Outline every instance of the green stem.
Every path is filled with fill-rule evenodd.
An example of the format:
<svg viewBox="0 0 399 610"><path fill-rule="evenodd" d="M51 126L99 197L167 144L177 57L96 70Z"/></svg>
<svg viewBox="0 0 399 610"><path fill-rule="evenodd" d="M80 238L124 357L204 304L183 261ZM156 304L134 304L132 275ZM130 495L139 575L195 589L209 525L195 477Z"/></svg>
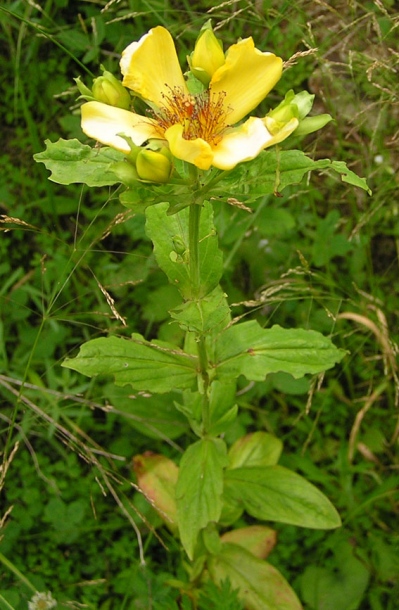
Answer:
<svg viewBox="0 0 399 610"><path fill-rule="evenodd" d="M7 559L4 555L0 553L0 561L11 571L29 588L34 592L32 593L36 593L36 589L32 584L18 569L14 564Z"/></svg>
<svg viewBox="0 0 399 610"><path fill-rule="evenodd" d="M210 408L209 395L210 383L208 369L208 357L205 338L203 335L198 335L198 344L197 342L201 374L203 386L202 415L202 431L204 436L207 435L210 425Z"/></svg>
<svg viewBox="0 0 399 610"><path fill-rule="evenodd" d="M190 275L192 290L192 296L193 300L198 299L200 292L200 270L199 247L199 230L201 210L201 206L197 204L192 204L189 209L189 255Z"/></svg>
<svg viewBox="0 0 399 610"><path fill-rule="evenodd" d="M199 240L199 234L201 211L201 205L193 203L189 209L189 265L192 290L192 300L201 301L200 257ZM203 394L202 407L202 426L203 434L206 435L210 425L209 383L208 362L208 357L205 337L201 332L196 332L196 340L198 352L200 373L202 382L202 386L201 390Z"/></svg>

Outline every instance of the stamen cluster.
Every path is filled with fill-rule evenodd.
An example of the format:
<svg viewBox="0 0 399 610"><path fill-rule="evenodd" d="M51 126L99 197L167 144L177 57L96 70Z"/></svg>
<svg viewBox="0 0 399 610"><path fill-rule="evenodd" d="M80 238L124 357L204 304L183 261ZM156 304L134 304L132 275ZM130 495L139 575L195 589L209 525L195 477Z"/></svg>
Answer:
<svg viewBox="0 0 399 610"><path fill-rule="evenodd" d="M228 113L225 106L224 99L226 94L224 92L214 93L210 90L195 95L187 94L179 87L169 88L170 92L162 95L164 104L161 108L153 113L158 125L161 136L169 128L176 124L180 124L184 127L183 135L184 139L189 140L200 138L216 146L222 139L223 133L228 126L226 120Z"/></svg>

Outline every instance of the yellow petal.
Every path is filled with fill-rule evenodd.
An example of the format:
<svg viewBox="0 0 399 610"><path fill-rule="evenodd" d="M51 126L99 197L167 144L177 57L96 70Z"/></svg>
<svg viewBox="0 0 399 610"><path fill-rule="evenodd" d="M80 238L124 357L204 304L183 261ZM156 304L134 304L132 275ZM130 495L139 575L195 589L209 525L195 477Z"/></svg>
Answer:
<svg viewBox="0 0 399 610"><path fill-rule="evenodd" d="M299 124L299 120L297 118L293 118L288 122L276 133L274 135L270 134L270 138L266 144L265 148L281 142L293 133L297 128ZM265 119L263 119L264 125L265 123Z"/></svg>
<svg viewBox="0 0 399 610"><path fill-rule="evenodd" d="M241 120L261 102L280 79L282 72L282 59L271 53L264 53L255 48L253 38L247 38L231 46L226 53L226 62L214 74L210 83L211 91L216 93L225 92L225 107L228 112L227 121L232 125Z"/></svg>
<svg viewBox="0 0 399 610"><path fill-rule="evenodd" d="M187 140L183 138L183 126L180 124L176 124L169 128L165 133L165 137L169 144L171 153L177 158L193 164L200 169L205 170L209 169L212 163L213 155L211 147L206 141L201 138L197 138L192 140Z"/></svg>
<svg viewBox="0 0 399 610"><path fill-rule="evenodd" d="M271 136L264 125L262 120L258 118L252 117L238 127L226 131L220 143L215 146L213 150L214 156L212 165L220 169L229 170L235 167L238 163L254 159L266 145Z"/></svg>
<svg viewBox="0 0 399 610"><path fill-rule="evenodd" d="M225 133L221 142L213 148L213 158L212 165L223 170L229 170L234 168L238 163L248 161L254 158L264 149L282 141L294 131L298 125L298 119L292 119L277 135L272 135L266 128L262 119L251 117L244 123L238 127L230 129Z"/></svg>
<svg viewBox="0 0 399 610"><path fill-rule="evenodd" d="M139 146L145 141L150 138L159 138L159 133L155 128L153 119L141 116L129 111L98 102L93 101L83 104L81 108L81 124L83 132L90 137L104 144L126 153L129 153L131 149L126 141L118 134L122 134L132 139L133 143Z"/></svg>
<svg viewBox="0 0 399 610"><path fill-rule="evenodd" d="M120 63L121 71L124 77L123 84L146 100L150 101L159 107L165 104L163 95L169 96L171 91L176 87L181 88L182 92L188 93L177 55L173 40L169 32L164 28L159 26L152 29L137 42L133 42L123 51Z"/></svg>

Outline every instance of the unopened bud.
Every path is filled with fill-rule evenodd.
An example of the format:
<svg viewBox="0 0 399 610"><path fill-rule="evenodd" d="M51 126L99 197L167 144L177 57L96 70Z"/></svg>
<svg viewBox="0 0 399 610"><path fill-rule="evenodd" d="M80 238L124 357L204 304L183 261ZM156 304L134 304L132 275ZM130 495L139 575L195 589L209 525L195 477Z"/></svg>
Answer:
<svg viewBox="0 0 399 610"><path fill-rule="evenodd" d="M103 75L97 78L93 81L92 94L95 100L109 105L127 110L130 108L130 103L131 99L128 91L119 80L114 77L110 72L104 70Z"/></svg>
<svg viewBox="0 0 399 610"><path fill-rule="evenodd" d="M137 156L136 161L136 167L139 178L145 181L157 183L167 183L170 177L172 169L172 164L169 155L169 151L163 149L159 152L146 149L142 149Z"/></svg>
<svg viewBox="0 0 399 610"><path fill-rule="evenodd" d="M215 37L209 21L202 30L196 42L194 50L188 59L191 71L197 79L201 81L207 87L214 73L220 67L225 63L225 57L221 42Z"/></svg>
<svg viewBox="0 0 399 610"><path fill-rule="evenodd" d="M320 114L312 117L308 117L301 121L297 129L295 130L294 135L299 136L304 136L314 132L324 127L328 123L333 120L330 114Z"/></svg>

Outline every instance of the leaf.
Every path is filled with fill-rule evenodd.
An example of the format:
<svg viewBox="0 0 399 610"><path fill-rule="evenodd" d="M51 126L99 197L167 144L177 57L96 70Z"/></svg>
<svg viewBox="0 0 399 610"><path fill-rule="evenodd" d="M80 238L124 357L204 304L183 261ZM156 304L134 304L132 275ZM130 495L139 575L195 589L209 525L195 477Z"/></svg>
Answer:
<svg viewBox="0 0 399 610"><path fill-rule="evenodd" d="M148 392L143 394L139 393L133 395L130 387L118 387L114 383L110 383L104 389L104 395L112 406L113 404L121 414L124 421L149 438L160 440L161 439L175 439L188 431L188 423L186 417L179 412L175 406L175 400L181 395L176 392L152 395Z"/></svg>
<svg viewBox="0 0 399 610"><path fill-rule="evenodd" d="M177 516L181 542L191 560L199 531L211 521L218 521L222 508L223 476L223 469L227 462L225 444L221 439L205 438L191 445L184 454L180 464L180 470L176 490Z"/></svg>
<svg viewBox="0 0 399 610"><path fill-rule="evenodd" d="M345 256L353 247L348 238L342 234L336 234L336 230L340 220L340 213L336 210L332 210L326 217L318 223L315 238L313 242L312 249L313 262L317 266L322 266L327 264L330 260L336 256Z"/></svg>
<svg viewBox="0 0 399 610"><path fill-rule="evenodd" d="M365 178L362 178L350 170L348 168L345 162L339 161L332 161L331 163L332 169L341 175L342 181L347 183L358 187L366 191L370 195L372 195L372 191L368 186Z"/></svg>
<svg viewBox="0 0 399 610"><path fill-rule="evenodd" d="M167 275L170 282L177 287L185 300L190 300L192 296L192 285L189 270L189 250L188 246L189 226L189 208L187 207L172 216L167 216L168 202L146 208L147 219L146 228L147 233L154 245L154 251L156 259L160 267ZM210 203L205 202L201 215L199 233L200 284L201 288L200 297L204 297L216 288L222 275L223 269L223 256L218 247L218 241L213 222L213 209Z"/></svg>
<svg viewBox="0 0 399 610"><path fill-rule="evenodd" d="M44 163L46 167L51 173L49 179L60 184L68 185L74 183L83 183L90 187L97 186L112 185L120 182L119 178L108 169L112 163L123 160L124 154L111 148L105 147L98 149L91 148L90 146L81 144L77 139L68 140L60 139L54 143L49 140L45 140L46 150L33 156L36 161Z"/></svg>
<svg viewBox="0 0 399 610"><path fill-rule="evenodd" d="M340 518L336 510L327 497L314 486L301 476L279 465L264 467L244 467L225 471L225 490L228 500L232 500L243 507L253 517L264 520L271 520L314 529L332 529L341 526Z"/></svg>
<svg viewBox="0 0 399 610"><path fill-rule="evenodd" d="M222 329L227 326L230 321L230 310L225 295L219 285L209 294L201 299L193 301L188 301L170 311L170 315L178 322L181 328L185 330L198 332L202 334L208 334L211 330L215 332L218 326Z"/></svg>
<svg viewBox="0 0 399 610"><path fill-rule="evenodd" d="M256 225L262 236L280 236L294 228L295 224L295 218L291 213L284 209L276 208L269 206L262 210L262 214L259 215L256 220Z"/></svg>
<svg viewBox="0 0 399 610"><path fill-rule="evenodd" d="M358 559L354 555L352 546L347 542L343 541L334 547L334 552L338 569L333 571L319 566L308 566L301 578L301 590L303 598L310 610L353 610L357 610L361 604L370 579L369 569Z"/></svg>
<svg viewBox="0 0 399 610"><path fill-rule="evenodd" d="M223 534L221 538L222 542L227 542L236 544L244 548L257 558L264 559L268 556L276 544L277 540L277 532L274 530L268 527L260 525L253 525L229 531Z"/></svg>
<svg viewBox="0 0 399 610"><path fill-rule="evenodd" d="M277 464L281 454L282 448L282 443L279 439L272 435L262 431L258 431L247 435L237 440L231 447L229 451L229 468L237 468L243 466L268 466Z"/></svg>
<svg viewBox="0 0 399 610"><path fill-rule="evenodd" d="M300 602L295 593L278 570L266 562L256 557L244 548L236 544L228 543L223 543L221 552L217 555L212 555L208 561L208 569L210 577L215 583L220 585L224 580L229 580L233 588L237 588L239 598L244 602L246 610L303 610Z"/></svg>
<svg viewBox="0 0 399 610"><path fill-rule="evenodd" d="M192 387L197 378L196 365L196 358L164 342L147 342L139 335L133 335L131 340L114 337L107 337L91 340L81 346L78 357L65 360L62 366L75 370L90 377L94 377L100 374L108 375L113 374L117 385L131 384L136 390L143 390L162 393L178 389L188 389Z"/></svg>
<svg viewBox="0 0 399 610"><path fill-rule="evenodd" d="M251 163L240 164L219 181L212 193L224 200L234 197L247 202L253 201L261 196L280 192L288 186L300 183L306 174L311 171L332 170L338 172L344 181L361 188L371 194L365 179L359 177L348 169L345 163L341 161L331 161L327 159L313 160L300 150L290 150L284 151L275 148L261 152Z"/></svg>
<svg viewBox="0 0 399 610"><path fill-rule="evenodd" d="M216 363L218 376L235 378L242 373L248 380L263 381L268 373L283 371L290 374L296 379L306 374L316 374L332 367L343 358L345 352L335 347L330 339L315 331L302 329L284 329L277 325L269 329L262 329L255 320L234 325L219 335L216 344Z"/></svg>
<svg viewBox="0 0 399 610"><path fill-rule="evenodd" d="M137 478L138 484L145 496L167 524L173 529L176 524L176 514L175 489L178 476L178 468L174 462L167 457L149 452L142 455L136 455L133 459L133 468Z"/></svg>

